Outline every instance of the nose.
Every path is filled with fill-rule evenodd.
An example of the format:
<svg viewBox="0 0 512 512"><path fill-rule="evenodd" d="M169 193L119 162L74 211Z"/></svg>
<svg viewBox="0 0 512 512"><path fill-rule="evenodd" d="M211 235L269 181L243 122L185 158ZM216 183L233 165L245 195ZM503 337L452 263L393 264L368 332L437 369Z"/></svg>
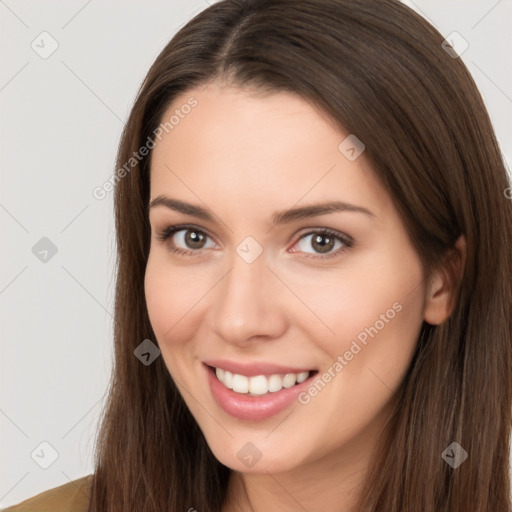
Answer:
<svg viewBox="0 0 512 512"><path fill-rule="evenodd" d="M276 339L282 336L287 327L287 318L285 288L283 284L267 266L263 255L250 264L236 254L233 259L232 267L216 288L210 320L213 332L223 341L236 345L246 347L250 341L259 341Z"/></svg>

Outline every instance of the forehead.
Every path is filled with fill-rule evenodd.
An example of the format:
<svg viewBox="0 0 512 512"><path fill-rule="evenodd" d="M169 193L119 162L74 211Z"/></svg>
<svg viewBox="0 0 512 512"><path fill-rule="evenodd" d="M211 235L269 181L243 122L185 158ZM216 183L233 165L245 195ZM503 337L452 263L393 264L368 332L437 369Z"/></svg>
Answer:
<svg viewBox="0 0 512 512"><path fill-rule="evenodd" d="M162 124L174 116L173 127L158 140L152 153L151 168L151 198L164 193L190 201L221 202L227 200L241 212L245 209L253 211L255 206L270 207L274 204L277 208L322 200L342 200L370 205L377 210L388 207L389 198L377 179L364 155L351 162L340 149L340 145L350 134L337 126L327 114L295 94L283 92L261 95L252 90L225 86L215 82L206 87L187 91L176 98L163 116ZM182 107L190 102L191 97L196 103L193 109Z"/></svg>

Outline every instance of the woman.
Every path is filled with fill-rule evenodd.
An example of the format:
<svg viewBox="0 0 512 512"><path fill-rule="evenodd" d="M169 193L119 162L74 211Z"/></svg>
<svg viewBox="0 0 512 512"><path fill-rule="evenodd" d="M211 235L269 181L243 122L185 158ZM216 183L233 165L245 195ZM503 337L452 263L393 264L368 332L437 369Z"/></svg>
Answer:
<svg viewBox="0 0 512 512"><path fill-rule="evenodd" d="M225 0L212 5L183 27L157 58L143 83L122 137L114 179L118 253L114 377L98 440L96 468L72 508L95 511L387 511L510 511L509 452L511 386L512 208L505 195L510 185L486 110L467 69L440 34L415 13L394 0Z"/></svg>

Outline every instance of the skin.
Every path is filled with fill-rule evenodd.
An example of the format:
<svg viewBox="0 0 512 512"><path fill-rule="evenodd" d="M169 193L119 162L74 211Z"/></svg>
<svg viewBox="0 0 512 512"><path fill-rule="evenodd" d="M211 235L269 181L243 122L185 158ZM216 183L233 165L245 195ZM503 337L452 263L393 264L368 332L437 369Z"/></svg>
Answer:
<svg viewBox="0 0 512 512"><path fill-rule="evenodd" d="M217 459L233 470L223 512L238 511L351 510L379 435L395 404L395 394L409 366L423 320L440 324L451 314L454 285L442 267L428 281L392 200L375 175L364 153L351 162L337 148L348 134L335 125L327 115L294 94L282 92L264 95L217 81L178 96L164 116L165 120L192 95L199 105L156 144L151 157L150 200L163 195L210 209L214 216L213 223L160 205L150 208L152 239L145 279L147 309L165 363ZM306 406L297 402L280 414L262 421L239 420L222 411L211 395L201 361L214 358L272 362L327 371L365 328L371 326L397 302L403 307ZM368 209L373 215L350 211L334 212L273 226L273 212L328 201L342 201ZM157 236L169 226L190 223L208 234L204 248L184 243L183 231L162 242ZM327 227L353 239L352 248L338 242L326 255L309 235ZM254 238L264 251L253 263L247 263L235 250L248 235ZM257 446L263 457L251 468L247 468L236 455L248 441ZM172 246L196 252L183 256L172 252ZM463 258L464 240L457 243Z"/></svg>

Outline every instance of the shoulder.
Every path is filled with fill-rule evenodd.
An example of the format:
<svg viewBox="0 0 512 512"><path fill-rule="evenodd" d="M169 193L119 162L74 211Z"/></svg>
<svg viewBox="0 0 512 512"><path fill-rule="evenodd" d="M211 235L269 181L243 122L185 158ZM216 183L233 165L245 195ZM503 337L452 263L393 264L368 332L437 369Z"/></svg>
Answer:
<svg viewBox="0 0 512 512"><path fill-rule="evenodd" d="M89 492L92 481L92 474L78 479L74 480L60 486L47 490L16 505L1 510L0 512L87 512L89 497Z"/></svg>

